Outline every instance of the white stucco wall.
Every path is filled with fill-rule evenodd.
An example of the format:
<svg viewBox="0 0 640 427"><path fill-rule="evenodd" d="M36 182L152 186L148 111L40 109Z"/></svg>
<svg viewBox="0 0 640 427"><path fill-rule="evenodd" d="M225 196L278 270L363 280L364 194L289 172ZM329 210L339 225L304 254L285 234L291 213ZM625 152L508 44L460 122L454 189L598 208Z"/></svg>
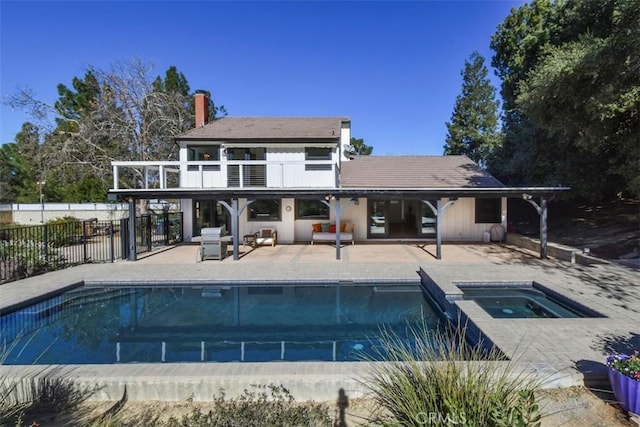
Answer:
<svg viewBox="0 0 640 427"><path fill-rule="evenodd" d="M346 123L343 123L341 129L341 134L339 152L341 162L342 161L348 161L349 159L345 154L344 147L350 144L351 132L351 123L350 122Z"/></svg>
<svg viewBox="0 0 640 427"><path fill-rule="evenodd" d="M452 205L448 207L444 214L442 221L442 225L443 241L482 241L484 232L489 232L490 228L495 224L489 223L475 224L475 198L461 198ZM507 220L507 203L506 198L501 198L502 210L502 224L506 232ZM448 201L447 197L440 202L444 205Z"/></svg>
<svg viewBox="0 0 640 427"><path fill-rule="evenodd" d="M0 206L0 210L7 211L12 211L13 222L17 224L26 225L32 224L34 225L51 220L68 216L83 220L91 219L106 220L117 220L128 217L128 204L104 203L49 203L41 204L37 203L35 204L8 204Z"/></svg>
<svg viewBox="0 0 640 427"><path fill-rule="evenodd" d="M184 242L190 242L193 236L193 203L192 199L180 199L183 215L183 238Z"/></svg>
<svg viewBox="0 0 640 427"><path fill-rule="evenodd" d="M278 232L278 242L285 244L290 244L296 242L310 242L312 233L312 223L325 222L335 223L335 211L331 208L329 220L306 219L300 220L295 220L295 199L282 199L281 221L248 221L246 208L241 214L239 220L239 236L256 232L261 228L275 228ZM443 241L482 241L484 232L489 232L494 223L475 224L475 200L471 198L461 198L447 208L442 219L442 225ZM358 206L346 199L342 200L344 211L341 218L341 222L354 222L354 239L362 241L367 240L367 227L368 223L367 200L360 198ZM193 220L192 201L184 198L181 202L185 227L185 241L191 241L192 225ZM502 224L506 231L506 215L507 205L506 198L502 198ZM239 207L246 205L246 199L239 199ZM447 203L448 197L442 200L443 205ZM334 200L331 204L336 205Z"/></svg>
<svg viewBox="0 0 640 427"><path fill-rule="evenodd" d="M342 200L342 206L346 206L341 217L341 223L350 222L354 224L354 240L362 240L366 239L366 225L367 221L366 204L362 198L357 206L347 200ZM331 208L329 220L307 219L295 221L295 242L310 242L312 235L312 224L317 223L335 223L335 211ZM335 200L331 205L335 207Z"/></svg>

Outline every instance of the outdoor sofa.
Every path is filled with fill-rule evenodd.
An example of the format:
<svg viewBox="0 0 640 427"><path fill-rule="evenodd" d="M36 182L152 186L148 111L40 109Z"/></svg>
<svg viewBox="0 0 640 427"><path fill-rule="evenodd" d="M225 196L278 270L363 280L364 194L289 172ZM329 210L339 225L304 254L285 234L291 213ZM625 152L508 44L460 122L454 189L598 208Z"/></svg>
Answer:
<svg viewBox="0 0 640 427"><path fill-rule="evenodd" d="M312 246L316 242L336 242L336 224L324 224L318 223L316 224L312 224L313 229L312 234L311 242ZM349 222L341 223L340 238L341 242L348 242L350 241L353 246L355 244L354 239L354 224Z"/></svg>

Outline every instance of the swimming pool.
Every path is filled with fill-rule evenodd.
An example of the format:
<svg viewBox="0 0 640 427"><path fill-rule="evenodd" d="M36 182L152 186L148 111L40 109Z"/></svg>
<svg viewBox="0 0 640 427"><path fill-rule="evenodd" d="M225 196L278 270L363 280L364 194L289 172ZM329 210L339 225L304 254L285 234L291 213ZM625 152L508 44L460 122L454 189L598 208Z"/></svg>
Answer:
<svg viewBox="0 0 640 427"><path fill-rule="evenodd" d="M602 317L602 315L578 303L551 291L535 283L521 283L505 285L487 283L470 285L460 284L456 285L463 291L462 299L473 300L489 314L495 318L567 318Z"/></svg>
<svg viewBox="0 0 640 427"><path fill-rule="evenodd" d="M434 330L439 327L440 317L424 297L419 283L394 283L356 284L350 283L328 283L238 284L190 286L80 287L0 317L0 332L5 348L1 361L5 364L80 364L97 363L239 361L251 362L317 360L322 361L344 361L361 360L363 355L376 356L377 335L382 326L403 337L408 324L415 325L423 321Z"/></svg>

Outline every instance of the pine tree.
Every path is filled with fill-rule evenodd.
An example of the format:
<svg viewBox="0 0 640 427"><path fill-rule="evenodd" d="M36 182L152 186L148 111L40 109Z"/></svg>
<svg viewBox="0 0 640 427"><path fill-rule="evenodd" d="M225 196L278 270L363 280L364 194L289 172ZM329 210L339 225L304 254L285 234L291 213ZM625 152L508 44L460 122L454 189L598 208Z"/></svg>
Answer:
<svg viewBox="0 0 640 427"><path fill-rule="evenodd" d="M496 91L487 78L488 71L484 63L484 59L479 53L474 51L466 62L464 69L461 73L463 80L461 94L457 96L451 121L446 123L448 131L444 148L444 155L465 155L482 166L486 165L488 158L499 141L499 136L497 130L498 119L497 117L498 103L495 98Z"/></svg>

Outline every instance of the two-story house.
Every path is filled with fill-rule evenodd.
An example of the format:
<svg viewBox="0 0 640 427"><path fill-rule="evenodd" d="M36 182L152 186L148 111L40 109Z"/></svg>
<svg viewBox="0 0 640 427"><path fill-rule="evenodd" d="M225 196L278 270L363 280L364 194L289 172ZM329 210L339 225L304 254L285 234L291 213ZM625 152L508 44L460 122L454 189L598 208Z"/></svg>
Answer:
<svg viewBox="0 0 640 427"><path fill-rule="evenodd" d="M195 98L196 127L175 139L180 151L179 161L147 162L113 162L114 186L109 195L120 199L157 198L179 198L184 216L183 235L187 241L199 235L202 228L224 226L232 232L236 243L244 235L265 227L277 228L279 243L310 242L314 224L352 222L355 241L372 241L437 240L439 257L441 241L480 241L495 224L507 229L507 197L541 198L539 204L532 201L546 222L546 197L566 187L508 188L465 156L353 156L350 145L351 123L348 117L225 117L206 123L208 99L199 92Z"/></svg>

